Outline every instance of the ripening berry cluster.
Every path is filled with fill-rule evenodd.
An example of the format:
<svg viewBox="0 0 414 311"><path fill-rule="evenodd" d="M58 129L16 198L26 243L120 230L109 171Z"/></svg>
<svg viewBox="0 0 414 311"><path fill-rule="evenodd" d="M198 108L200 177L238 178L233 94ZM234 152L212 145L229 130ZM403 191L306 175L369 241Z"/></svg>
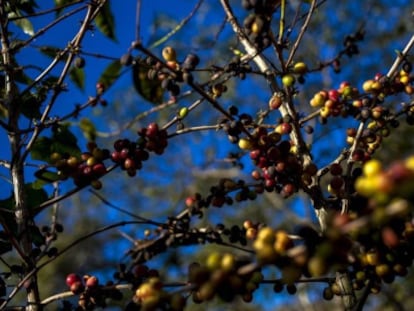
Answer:
<svg viewBox="0 0 414 311"><path fill-rule="evenodd" d="M326 119L330 116L334 117L341 116L346 116L350 114L355 114L351 107L347 104L349 99L357 98L358 94L358 90L355 88L350 86L349 82L342 82L338 90L334 89L327 91L324 90L317 93L314 96L310 101L310 105L313 107L320 107L320 115L322 119Z"/></svg>
<svg viewBox="0 0 414 311"><path fill-rule="evenodd" d="M80 186L90 185L96 189L99 189L103 186L99 180L107 171L104 161L109 158L109 151L105 149L99 149L95 143L88 143L88 151L81 154L80 157L67 155L55 152L50 156L50 161L56 168L61 179L64 180L70 177L73 178L75 185Z"/></svg>
<svg viewBox="0 0 414 311"><path fill-rule="evenodd" d="M114 144L114 150L111 155L112 161L120 165L123 170L126 170L127 174L132 177L136 175L136 171L142 168L142 162L148 160L149 156L148 152L142 148L138 148L137 144L127 139L119 139Z"/></svg>
<svg viewBox="0 0 414 311"><path fill-rule="evenodd" d="M414 200L414 195L412 190L414 183L414 156L410 156L405 161L396 161L390 165L387 169L384 169L380 161L372 158L363 165L363 174L355 181L355 188L358 193L364 196L372 199L378 204L386 204L396 197L409 200Z"/></svg>
<svg viewBox="0 0 414 311"><path fill-rule="evenodd" d="M109 299L120 300L124 297L120 291L113 287L111 283L106 286L100 285L97 276L92 276L86 275L82 277L74 273L72 273L66 276L66 283L70 290L74 295L79 295L78 306L80 310L92 310L98 307L105 308L107 305L106 300Z"/></svg>
<svg viewBox="0 0 414 311"><path fill-rule="evenodd" d="M243 266L243 261L238 261L233 254L227 253L212 252L206 259L205 265L201 265L197 263L191 264L189 268L189 283L195 285L196 287L192 295L193 302L198 303L212 300L216 296L227 302L233 301L238 295L246 302L252 301L254 292L258 287L263 278L262 272L258 269L241 274L238 270Z"/></svg>
<svg viewBox="0 0 414 311"><path fill-rule="evenodd" d="M356 216L342 214L337 214L333 219L332 225L326 234L324 246L320 245L314 255L315 261L314 266L317 272L324 274L328 271L325 268L340 264L347 266L354 290L362 290L369 282L372 286L371 292L376 293L381 289L382 283L392 283L397 276L405 276L414 259L414 227L407 202L400 199L395 201L386 207L374 204L360 211L360 215ZM358 248L353 247L351 241L357 241Z"/></svg>
<svg viewBox="0 0 414 311"><path fill-rule="evenodd" d="M122 169L126 171L128 175L132 177L136 175L136 171L142 169L142 162L146 161L149 157L149 151L159 155L163 154L164 150L168 144L166 130L159 129L158 125L155 123L150 123L147 128L143 128L138 131L139 138L137 142L133 142L127 139L123 139L117 140L114 144L114 150L111 155L112 161L120 165Z"/></svg>
<svg viewBox="0 0 414 311"><path fill-rule="evenodd" d="M263 227L258 231L253 244L253 248L255 249L257 258L258 258L259 262L267 264L276 263L277 260L286 253L287 250L293 247L293 242L286 232L282 230L276 230L276 231L269 227Z"/></svg>
<svg viewBox="0 0 414 311"><path fill-rule="evenodd" d="M162 51L162 57L165 62L166 68L161 62L157 61L151 57L147 57L145 60L146 65L150 67L147 73L147 78L150 80L160 81L161 88L169 92L172 97L175 97L179 95L181 90L179 83L185 82L190 83L194 80L191 72L195 70L200 61L199 57L193 53L188 54L181 64L177 59L177 55L175 49L170 46L166 46Z"/></svg>
<svg viewBox="0 0 414 311"><path fill-rule="evenodd" d="M247 0L242 0L242 4L243 8L249 11L253 11L253 13L249 14L245 19L243 24L245 31L248 36L250 41L255 44L256 48L261 49L268 47L271 43L270 32L270 28L271 16L275 10L278 3L278 1Z"/></svg>
<svg viewBox="0 0 414 311"><path fill-rule="evenodd" d="M380 105L388 96L399 93L405 93L409 95L414 92L413 83L414 79L410 73L412 69L411 63L406 62L400 72L393 78L389 78L380 74L375 75L375 77L364 82L362 86L362 93L356 88L352 86L347 82L342 82L338 89L324 90L317 92L310 101L310 106L316 108L320 108L321 123L325 123L328 117L335 117L340 116L344 117L351 116L357 119L366 120L371 120L376 123L371 125L372 128L375 124L376 129L383 129L388 123L394 127L398 126L396 119L391 117L390 113L387 108ZM407 121L410 125L410 113L407 112Z"/></svg>
<svg viewBox="0 0 414 311"><path fill-rule="evenodd" d="M110 159L117 164L131 176L135 176L137 170L142 169L142 162L146 161L149 157L150 151L161 156L168 144L168 138L166 130L160 129L156 123L150 123L147 128L142 128L138 133L139 137L136 143L126 139L120 139L114 142L114 150L112 153L107 149L101 149L93 142L89 142L87 146L88 151L84 152L79 156L59 153L55 152L50 155L49 163L55 167L60 180L65 180L72 177L74 183L79 187L90 185L96 189L102 189L102 183L100 178L104 176L108 171L104 161ZM42 175L42 169L37 174L42 178L48 177Z"/></svg>
<svg viewBox="0 0 414 311"><path fill-rule="evenodd" d="M284 197L288 197L295 193L299 187L300 177L303 172L302 167L292 148L291 143L287 140L282 140L282 135L291 133L292 127L289 120L285 120L276 127L275 131L269 132L265 127L259 127L254 130L250 137L240 139L238 145L243 150L250 150L250 157L259 169L252 172L252 176L255 180L262 181L264 189L269 192L274 191L281 193Z"/></svg>

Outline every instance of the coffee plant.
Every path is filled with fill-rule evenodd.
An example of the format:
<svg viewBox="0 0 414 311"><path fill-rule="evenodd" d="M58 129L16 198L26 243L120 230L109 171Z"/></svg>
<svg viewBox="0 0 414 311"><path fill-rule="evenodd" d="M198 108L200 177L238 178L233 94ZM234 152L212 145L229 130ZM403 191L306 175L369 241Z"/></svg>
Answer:
<svg viewBox="0 0 414 311"><path fill-rule="evenodd" d="M398 38L391 48L396 51L375 67L373 72L352 72L345 81L342 73L371 57L366 39L382 31L355 21L353 30L333 29L339 44L332 48L318 31L336 23L328 0L289 0L195 1L189 12L186 3L154 1L188 14L162 35L155 29L156 42L148 43L148 23L161 27L163 21L150 19L145 1L76 0L34 1L0 1L1 68L0 77L0 107L2 187L0 206L1 239L0 310L100 310L116 306L124 310L186 310L198 304L224 303L227 310L236 304L257 302L269 288L277 306L277 296L299 294L301 284L317 285L320 297L346 310L362 310L370 297L408 274L414 258L414 156L409 147L402 151L389 146L393 133L403 128L408 134L414 122L414 77L412 67L412 19L400 17L408 27L387 29ZM164 188L165 184L153 184L145 169L164 160L156 175L173 168L188 153L201 154L205 148L223 148L229 152L224 161L239 172L235 176L222 173L214 176L212 185L186 194L175 207L162 216L141 217L143 209L158 209L143 200L126 207L118 207L107 188L124 195L118 173L131 184L138 180L155 188ZM122 226L132 226L137 235L128 237L132 242L117 266L111 267L112 279L105 279L100 272L73 265L71 271L51 295L44 295L41 277L57 260L76 252L82 242ZM68 220L57 217L62 206L80 193L122 213L123 220L94 230L64 245L58 244L67 233L67 226L77 227L75 215L67 213ZM283 209L294 211L300 197L311 205L312 215L291 226L273 221L280 215L260 201L265 196L283 200ZM173 278L157 259L170 253L187 256L177 250L190 248L194 252L206 248L202 256L189 256L191 260ZM115 104L113 91L126 76L134 91L134 100L145 109L136 115L126 103ZM211 42L202 42L190 24L204 14L215 18L204 25L214 27L198 35L208 37ZM236 214L250 204L258 210L242 220L224 218L228 210ZM97 130L116 117L116 112L123 113L121 126L105 134ZM113 16L118 5L135 21L127 27ZM207 131L214 139L197 145L187 138ZM363 4L335 4L354 11L367 9ZM318 141L324 136L330 139L324 143L329 152L322 155ZM168 190L158 190L170 205ZM193 169L186 167L179 175L191 175ZM389 161L380 160L383 153L390 153ZM263 212L274 219L255 218ZM168 153L178 155L173 162L167 159ZM408 2L402 6L404 11L413 9ZM85 211L83 218L97 217ZM323 82L327 76L334 77L335 81ZM389 10L394 4L382 4Z"/></svg>

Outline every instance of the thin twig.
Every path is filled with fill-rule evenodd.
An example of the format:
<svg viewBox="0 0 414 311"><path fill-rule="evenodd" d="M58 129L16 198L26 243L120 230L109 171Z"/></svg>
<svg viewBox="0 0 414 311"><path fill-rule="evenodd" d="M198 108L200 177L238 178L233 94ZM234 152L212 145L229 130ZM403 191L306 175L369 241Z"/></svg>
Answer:
<svg viewBox="0 0 414 311"><path fill-rule="evenodd" d="M138 42L139 42L141 37L140 33L141 19L141 14L142 0L137 0L136 6L136 10L135 33L135 41Z"/></svg>
<svg viewBox="0 0 414 311"><path fill-rule="evenodd" d="M106 205L120 212L125 214L142 222L158 226L162 225L162 224L143 217L132 213L124 209L117 206L110 202L106 199L100 194L93 190L89 190L89 192L90 192L94 195Z"/></svg>
<svg viewBox="0 0 414 311"><path fill-rule="evenodd" d="M44 34L49 30L56 25L60 24L62 21L71 16L87 8L87 5L84 5L69 12L57 18L47 25L39 30L32 36L28 39L18 44L16 49L14 50L20 49L28 45L39 37ZM27 89L22 92L22 94L28 91L27 90Z"/></svg>
<svg viewBox="0 0 414 311"><path fill-rule="evenodd" d="M49 259L44 262L33 269L27 274L25 276L15 287L9 294L7 298L0 304L0 310L3 310L7 305L20 290L29 279L35 275L41 270L47 266L52 262L71 249L76 246L80 243L94 236L106 231L119 227L127 225L136 224L142 224L142 221L123 221L114 224L103 227L88 234L77 239L68 245L58 252L56 256Z"/></svg>
<svg viewBox="0 0 414 311"><path fill-rule="evenodd" d="M314 11L316 6L317 0L312 0L307 16L304 23L301 28L301 30L291 50L287 61L286 62L286 67L288 67L290 63L291 63L293 59L304 35L311 20Z"/></svg>
<svg viewBox="0 0 414 311"><path fill-rule="evenodd" d="M90 185L83 185L85 186L76 187L73 189L57 197L54 197L42 203L36 207L34 207L32 211L33 215L36 215L42 211L46 208L71 196L76 193ZM114 165L106 169L106 174L107 174L116 168L119 165Z"/></svg>
<svg viewBox="0 0 414 311"><path fill-rule="evenodd" d="M40 16L45 15L56 12L65 8L84 2L84 0L77 0L72 2L66 3L57 7L51 8L53 9L48 9L41 11L40 11L25 15L17 16L9 18L9 21L14 21L22 19L26 19Z"/></svg>
<svg viewBox="0 0 414 311"><path fill-rule="evenodd" d="M165 42L181 29L187 24L198 10L203 2L205 0L199 0L192 11L191 11L189 15L182 20L177 26L164 36L162 38L151 44L149 48L152 49L160 45Z"/></svg>
<svg viewBox="0 0 414 311"><path fill-rule="evenodd" d="M88 10L84 19L81 27L79 31L71 42L66 49L69 49L69 54L61 73L59 77L50 100L43 112L39 122L42 124L46 121L53 106L56 101L62 90L61 86L68 73L77 48L79 48L81 42L89 28L90 23L92 22L106 2L107 1L102 1L99 6L95 7L89 4ZM27 144L26 149L22 157L22 161L26 158L41 131L41 127L36 127L34 131L32 136ZM41 75L42 76L49 71L45 70ZM52 69L49 64L48 69Z"/></svg>
<svg viewBox="0 0 414 311"><path fill-rule="evenodd" d="M178 130L174 133L173 133L168 137L172 137L187 133L199 131L213 130L217 130L221 127L218 123L217 125L207 125L199 126L189 127L179 130Z"/></svg>
<svg viewBox="0 0 414 311"><path fill-rule="evenodd" d="M282 45L285 22L286 4L286 0L281 0L280 16L279 25L279 29L278 44L281 45Z"/></svg>

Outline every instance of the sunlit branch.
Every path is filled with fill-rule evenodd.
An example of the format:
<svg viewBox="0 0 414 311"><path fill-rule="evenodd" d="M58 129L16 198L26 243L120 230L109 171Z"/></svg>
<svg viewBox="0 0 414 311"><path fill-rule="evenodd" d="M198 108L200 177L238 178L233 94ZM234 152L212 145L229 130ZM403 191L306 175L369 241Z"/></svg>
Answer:
<svg viewBox="0 0 414 311"><path fill-rule="evenodd" d="M398 68L405 59L414 44L414 35L412 35L409 41L405 47L402 52L398 52L397 55L397 57L390 69L386 75L389 78L391 78L394 74Z"/></svg>
<svg viewBox="0 0 414 311"><path fill-rule="evenodd" d="M239 25L235 17L227 0L221 0L222 5L228 17L229 22L232 26L240 41L249 55L255 55L252 59L263 73L267 75L267 79L270 85L272 92L277 92L279 88L276 83L274 74L272 72L269 67L261 56L257 54L255 47L251 44ZM312 160L301 134L299 124L296 122L292 122L293 128L290 136L295 145L301 150L301 156L303 160L303 166L312 163ZM326 213L324 209L324 204L321 200L323 197L321 193L314 195L305 188L303 189L309 193L314 201L315 211L321 224L324 225L324 219ZM289 116L297 121L297 114L292 102L292 98L286 98L279 109L282 116ZM283 93L288 94L288 91Z"/></svg>

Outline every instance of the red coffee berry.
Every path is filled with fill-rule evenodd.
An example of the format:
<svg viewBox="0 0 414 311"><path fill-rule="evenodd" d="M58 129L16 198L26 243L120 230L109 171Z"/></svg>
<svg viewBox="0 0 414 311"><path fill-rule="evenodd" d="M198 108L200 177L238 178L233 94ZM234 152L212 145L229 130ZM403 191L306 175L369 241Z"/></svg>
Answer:
<svg viewBox="0 0 414 311"><path fill-rule="evenodd" d="M68 287L71 287L74 283L79 282L83 281L82 280L80 276L74 273L70 273L72 274L67 275L66 279L66 283Z"/></svg>

